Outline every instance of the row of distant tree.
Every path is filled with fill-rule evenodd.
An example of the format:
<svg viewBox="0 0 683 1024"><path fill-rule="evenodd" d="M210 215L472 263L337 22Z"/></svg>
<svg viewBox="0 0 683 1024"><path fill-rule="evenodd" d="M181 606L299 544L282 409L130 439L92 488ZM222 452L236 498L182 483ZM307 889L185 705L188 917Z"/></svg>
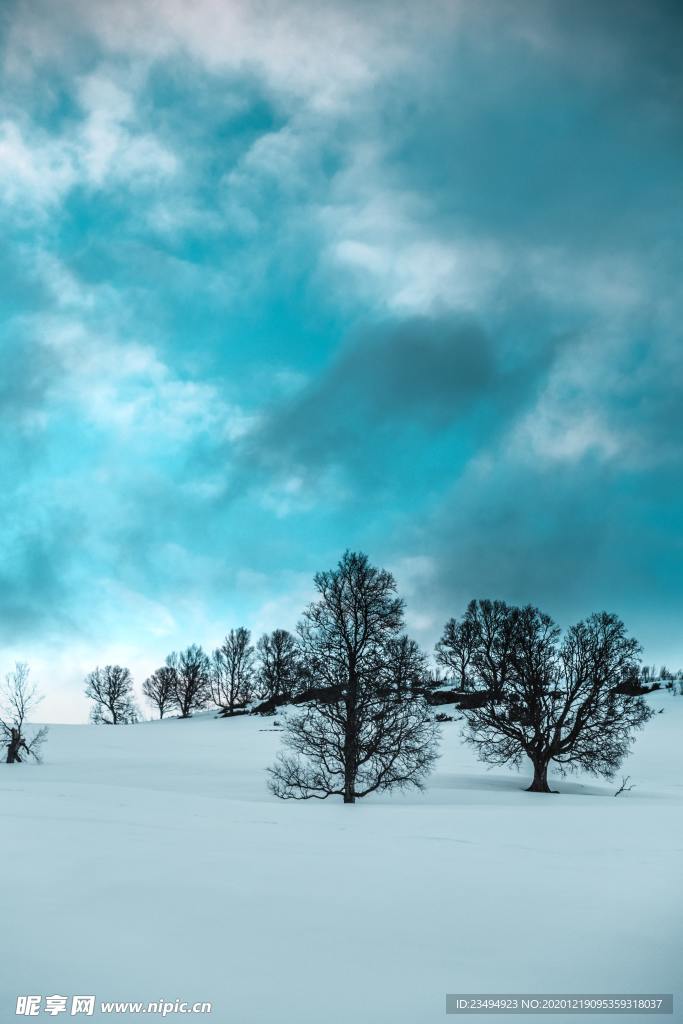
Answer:
<svg viewBox="0 0 683 1024"><path fill-rule="evenodd" d="M277 629L261 636L256 645L252 644L250 631L244 627L229 630L221 645L209 655L198 644L170 654L163 665L152 673L141 685L145 698L160 718L172 713L182 718L190 717L195 712L214 707L223 718L250 711L257 713L272 713L277 707L294 702L301 703L313 696L318 680L314 666L306 654L301 638L284 629ZM91 700L91 721L100 724L130 724L139 721L140 717L134 694L133 678L129 670L118 665L109 665L97 668L86 677L85 695ZM407 690L424 693L442 685L443 679L429 671L427 659L415 641L404 634L389 640L384 653L386 673L393 678L399 692Z"/></svg>
<svg viewBox="0 0 683 1024"><path fill-rule="evenodd" d="M314 698L315 680L303 655L299 638L284 629L276 629L260 638L254 647L251 643L251 633L246 627L238 627L227 634L222 644L209 656L197 644L169 655L165 663L148 677L142 685L144 696L160 718L173 712L186 719L194 712L214 707L225 717L243 713L249 708L256 713L272 713L280 706L290 703L304 703L309 695ZM469 665L472 652L462 638L471 625L457 627L455 620L450 620L436 650L437 661L447 675L431 672L426 657L417 644L406 635L390 640L386 653L388 674L394 678L398 692L421 693L436 703L445 703L451 692L443 688L450 679L462 690L470 689ZM139 721L140 715L135 701L132 675L127 668L109 665L95 670L86 677L86 694L92 702L91 718L94 723L131 724ZM676 690L675 684L683 678L683 672L673 673L665 667L641 666L639 676L642 686L657 688L657 684Z"/></svg>
<svg viewBox="0 0 683 1024"><path fill-rule="evenodd" d="M270 787L279 798L305 799L340 795L347 804L378 790L422 785L437 756L439 727L433 706L453 704L466 736L484 763L518 764L527 757L533 766L532 792L549 792L548 772L551 765L561 773L581 769L610 779L628 752L635 733L653 714L644 694L674 680L668 672L655 682L652 669L641 667L639 645L616 615L598 612L563 632L550 617L531 605L517 608L501 601L473 600L460 619L450 618L435 649L439 672L431 672L426 656L405 631L404 606L391 573L371 565L365 554L346 552L335 568L315 575L316 599L304 610L295 634L279 629L261 637L255 647L246 628L233 629L211 655L195 644L170 656L143 684L144 695L161 717L172 712L183 718L212 705L225 717L251 712L271 713L285 705L295 705L285 713L284 747L270 771ZM86 695L92 700L92 720L113 725L138 721L129 669L114 665L95 669L86 679ZM32 751L22 733L25 705L17 734L12 734L16 761Z"/></svg>
<svg viewBox="0 0 683 1024"><path fill-rule="evenodd" d="M642 665L640 671L641 679L646 683L652 683L657 682L669 689L673 688L672 684L683 681L683 670L672 671L666 665L662 665L658 671L654 665L650 666Z"/></svg>
<svg viewBox="0 0 683 1024"><path fill-rule="evenodd" d="M256 646L252 645L250 631L243 626L229 631L221 645L209 656L198 644L170 654L165 663L147 678L142 685L144 696L161 718L173 712L186 719L194 712L213 706L225 717L243 712L256 700L289 699L302 689L305 673L296 639L286 630L278 629L261 637ZM107 666L90 673L86 680L86 694L93 702L91 716L94 721L114 724L136 722L138 714L133 695L133 682L129 670L118 666Z"/></svg>

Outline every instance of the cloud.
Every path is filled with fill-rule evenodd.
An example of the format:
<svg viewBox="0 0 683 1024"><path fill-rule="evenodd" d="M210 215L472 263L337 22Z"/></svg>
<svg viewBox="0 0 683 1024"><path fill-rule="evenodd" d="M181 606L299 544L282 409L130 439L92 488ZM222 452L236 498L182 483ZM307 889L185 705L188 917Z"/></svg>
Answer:
<svg viewBox="0 0 683 1024"><path fill-rule="evenodd" d="M48 514L44 509L28 511L24 505L29 489L25 488L12 495L4 495L0 507L3 541L0 557L0 645L15 645L19 642L31 642L39 632L70 634L78 630L74 618L73 559L71 555L79 542L79 528L76 517L53 511Z"/></svg>
<svg viewBox="0 0 683 1024"><path fill-rule="evenodd" d="M397 14L392 4L379 3L371 11L357 3L316 6L297 0L286 3L276 0L256 5L235 0L198 0L190 6L180 0L165 0L155 5L140 4L132 0L120 0L113 6L105 0L69 0L57 8L44 0L29 11L21 6L14 11L7 43L9 71L25 75L27 68L65 61L83 38L94 40L110 56L122 54L146 63L184 53L214 72L261 75L275 92L307 102L310 107L327 112L349 102L357 91L369 87L386 66L398 62L406 49L402 36L403 23L411 10L406 6ZM425 17L409 19L417 27Z"/></svg>
<svg viewBox="0 0 683 1024"><path fill-rule="evenodd" d="M102 73L84 76L78 79L74 98L78 104L81 117L72 117L57 131L27 117L25 111L11 104L9 90L4 104L8 114L0 122L0 167L1 205L20 223L30 222L32 218L44 219L62 205L71 192L78 187L99 190L125 185L134 191L143 190L176 173L180 164L178 157L158 140L152 132L141 129L137 122L134 97Z"/></svg>
<svg viewBox="0 0 683 1024"><path fill-rule="evenodd" d="M6 330L3 346L2 371L0 378L0 421L4 421L9 428L18 429L29 434L41 426L45 404L51 385L56 362L50 359L45 352L38 352L25 341L12 338L9 330Z"/></svg>
<svg viewBox="0 0 683 1024"><path fill-rule="evenodd" d="M363 458L363 451L372 446L374 432L390 426L400 431L401 423L419 423L431 430L462 415L473 402L496 386L497 368L489 339L473 324L415 320L377 330L347 343L324 372L291 399L273 410L253 436L246 439L246 458L256 457L261 461L289 467L290 471Z"/></svg>
<svg viewBox="0 0 683 1024"><path fill-rule="evenodd" d="M535 603L566 623L603 608L619 612L636 632L642 631L650 643L656 634L669 650L675 638L665 632L676 604L677 580L683 567L683 550L678 539L681 511L673 508L666 520L661 520L661 502L674 485L674 477L660 469L629 474L608 469L588 454L582 460L549 468L495 457L474 463L421 527L413 532L413 549L432 558L436 572L417 593L417 606L441 626L448 616L461 614L468 600L474 597L500 598L517 603Z"/></svg>
<svg viewBox="0 0 683 1024"><path fill-rule="evenodd" d="M78 407L89 422L125 435L135 436L144 444L157 442L161 439L170 444L177 442L187 443L200 434L211 434L217 443L237 439L249 429L252 420L247 413L224 400L215 385L178 376L164 363L151 345L102 335L85 321L66 317L39 317L30 326L41 339L42 348L51 353L62 368L62 376L52 384L52 401Z"/></svg>
<svg viewBox="0 0 683 1024"><path fill-rule="evenodd" d="M78 131L77 142L77 153L86 183L95 188L108 186L118 181L127 182L137 189L142 185L154 183L176 173L179 167L179 158L156 139L152 133L136 129L135 99L109 78L96 74L82 78L79 83L79 99L86 116Z"/></svg>
<svg viewBox="0 0 683 1024"><path fill-rule="evenodd" d="M425 445L435 449L449 464L447 479L458 474L463 455L458 450L457 433L477 447L499 433L523 405L531 400L556 352L557 342L551 339L530 340L527 352L512 356L505 339L495 340L472 320L459 316L417 317L386 323L357 333L342 346L325 371L289 399L273 407L242 443L240 464L248 473L263 472L276 492L266 491L266 500L283 514L329 496L339 501L380 482L400 489L406 482L398 467L413 459L422 467L434 462L425 458ZM443 480L444 467L431 465L430 470Z"/></svg>
<svg viewBox="0 0 683 1024"><path fill-rule="evenodd" d="M58 202L73 185L76 179L73 154L60 143L49 139L28 141L20 126L7 119L0 124L0 178L3 205L18 208L26 201L39 210L45 211Z"/></svg>
<svg viewBox="0 0 683 1024"><path fill-rule="evenodd" d="M430 209L415 193L397 191L391 194L382 184L382 156L362 150L362 157L337 177L331 202L318 213L326 241L325 255L331 277L341 270L345 287L350 277L355 292L394 315L427 314L445 309L474 312L497 290L506 271L506 255L492 238L479 238L462 232L446 239L429 227Z"/></svg>

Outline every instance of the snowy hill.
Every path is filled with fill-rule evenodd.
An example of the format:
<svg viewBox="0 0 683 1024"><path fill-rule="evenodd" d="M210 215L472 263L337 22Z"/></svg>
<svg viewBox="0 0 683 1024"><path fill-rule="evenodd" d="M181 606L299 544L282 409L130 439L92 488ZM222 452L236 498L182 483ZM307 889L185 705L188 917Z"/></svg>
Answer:
<svg viewBox="0 0 683 1024"><path fill-rule="evenodd" d="M281 741L271 719L217 720L210 716L118 727L51 726L43 765L0 765L0 813L3 866L0 1021L13 1020L18 994L95 994L98 1000L212 1001L214 1024L252 1024L275 1020L289 1024L429 1024L444 1020L445 992L676 992L681 1013L681 872L683 848L683 698L658 693L651 701L664 709L640 734L625 770L637 787L614 800L615 785L574 777L556 781L561 796L524 793L528 772L486 771L460 741L458 723L442 726L442 757L425 793L373 797L349 807L336 801L280 802L268 793L265 772ZM131 1012L121 1020L151 1019Z"/></svg>

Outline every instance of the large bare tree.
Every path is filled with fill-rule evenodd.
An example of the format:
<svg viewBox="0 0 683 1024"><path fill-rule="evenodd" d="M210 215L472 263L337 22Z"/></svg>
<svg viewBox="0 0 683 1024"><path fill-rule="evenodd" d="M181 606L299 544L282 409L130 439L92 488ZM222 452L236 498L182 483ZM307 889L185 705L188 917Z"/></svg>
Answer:
<svg viewBox="0 0 683 1024"><path fill-rule="evenodd" d="M389 572L371 566L366 555L347 552L334 570L316 574L315 583L319 596L305 611L298 630L301 651L307 673L315 684L309 704L300 712L290 714L286 725L285 748L270 771L272 791L281 798L308 799L340 795L347 804L376 791L395 787L420 786L436 757L436 727L423 697L400 692L395 645L402 637L403 603L397 594L395 580Z"/></svg>
<svg viewBox="0 0 683 1024"><path fill-rule="evenodd" d="M107 665L103 668L97 668L86 676L85 694L93 703L91 710L91 720L97 724L129 724L139 721L133 693L133 680L130 672L127 668L117 665Z"/></svg>
<svg viewBox="0 0 683 1024"><path fill-rule="evenodd" d="M40 761L40 751L48 732L47 727L41 727L30 735L25 729L27 717L42 699L35 686L29 679L29 667L24 663L17 663L13 672L7 674L4 685L0 691L0 741L6 748L6 763L20 763L29 758Z"/></svg>
<svg viewBox="0 0 683 1024"><path fill-rule="evenodd" d="M638 679L639 643L627 635L624 625L614 614L598 613L570 628L564 636L551 618L532 606L512 607L501 601L471 601L461 623L450 621L437 648L437 659L454 672L463 693L458 703L466 722L466 739L475 746L480 758L489 764L519 764L525 755L531 760L534 772L529 791L549 793L548 768L553 763L561 773L579 769L611 779L629 750L633 735L652 715L652 710L634 690L633 681Z"/></svg>
<svg viewBox="0 0 683 1024"><path fill-rule="evenodd" d="M215 650L211 662L210 683L212 699L224 716L232 715L241 710L250 702L254 694L255 684L254 649L250 642L251 638L250 631L242 626L231 630L220 647Z"/></svg>
<svg viewBox="0 0 683 1024"><path fill-rule="evenodd" d="M166 664L173 674L172 679L174 702L182 718L189 718L195 710L200 710L206 707L210 699L210 660L200 645L192 645L183 651L169 655Z"/></svg>

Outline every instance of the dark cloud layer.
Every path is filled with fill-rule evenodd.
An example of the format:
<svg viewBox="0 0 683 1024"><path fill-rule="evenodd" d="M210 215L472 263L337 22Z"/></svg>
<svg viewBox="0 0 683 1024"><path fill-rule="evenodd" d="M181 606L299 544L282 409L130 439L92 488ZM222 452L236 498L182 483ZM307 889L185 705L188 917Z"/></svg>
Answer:
<svg viewBox="0 0 683 1024"><path fill-rule="evenodd" d="M416 547L434 559L435 573L427 585L417 591L416 602L421 609L430 609L438 622L445 615L460 614L471 597L495 597L514 602L538 604L565 624L602 608L619 613L635 632L641 631L651 650L658 634L669 651L679 643L680 623L675 634L665 635L676 620L683 564L683 545L680 540L681 506L677 491L678 474L660 468L630 473L607 468L595 460L585 459L578 463L554 467L553 471L524 460L511 464L495 463L483 478L469 473L414 536Z"/></svg>
<svg viewBox="0 0 683 1024"><path fill-rule="evenodd" d="M388 457L390 446L408 442L416 430L423 440L445 435L457 425L479 416L475 429L480 441L503 427L509 416L534 394L535 388L555 356L557 345L551 339L536 345L510 363L509 353L476 323L458 316L416 317L379 326L356 336L343 347L333 363L295 398L273 410L261 429L246 444L245 459L275 470L314 471L334 464L359 468L368 457L377 463Z"/></svg>
<svg viewBox="0 0 683 1024"><path fill-rule="evenodd" d="M578 258L593 253L636 252L645 244L659 247L672 233L672 217L681 216L680 173L683 149L679 110L683 99L683 12L679 3L634 1L616 6L611 2L532 3L491 2L473 6L460 34L438 41L431 59L436 72L416 82L409 108L398 104L386 127L395 148L390 182L417 190L433 208L432 229L446 237L463 230L512 244L554 245Z"/></svg>

